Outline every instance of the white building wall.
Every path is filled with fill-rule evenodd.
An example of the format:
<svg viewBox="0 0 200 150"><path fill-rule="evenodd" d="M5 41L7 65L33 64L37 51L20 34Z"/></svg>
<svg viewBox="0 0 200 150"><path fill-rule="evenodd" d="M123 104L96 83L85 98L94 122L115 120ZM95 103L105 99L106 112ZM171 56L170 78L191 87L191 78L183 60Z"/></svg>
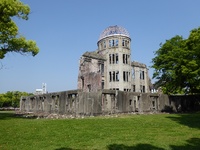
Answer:
<svg viewBox="0 0 200 150"><path fill-rule="evenodd" d="M103 55L105 56L107 61L105 63L105 70L106 70L104 75L105 77L105 88L108 89L115 89L119 90L124 91L124 90L129 91L131 90L131 59L130 61L131 56L130 43L130 38L119 35L115 36L111 36L101 40L101 41L98 42L98 53ZM118 46L109 46L109 40L118 40ZM119 81L116 81L116 77L115 76L115 81L113 81L113 72L119 72ZM126 47L122 45L122 41L124 38L127 42L128 41L127 47ZM126 58L127 56L127 62L125 65L123 62L123 56L124 54ZM124 81L124 72L126 72L126 77L128 74L128 81ZM118 56L118 63L116 63L116 53ZM112 81L110 81L110 72L112 75ZM106 45L106 47L105 49L103 45L105 41ZM113 53L114 55L114 64L113 61ZM110 56L111 58L111 64L110 61Z"/></svg>
<svg viewBox="0 0 200 150"><path fill-rule="evenodd" d="M99 60L102 56L103 60L104 66L104 72L102 76L97 78L98 82L98 83L102 82L103 83L104 81L104 89L108 89L125 91L134 92L150 92L149 89L149 79L147 66L141 63L131 61L131 40L129 35L124 30L122 34L121 33L121 32L117 34L118 30L110 30L114 27L110 27L109 30L105 30L106 31L102 33L100 37L101 37L97 43L98 47L98 51L91 52L91 54L95 56L95 60L93 58L91 63L84 67L84 71L79 71L83 74L88 74L84 77L89 81L91 81L94 85L94 81L89 79L88 76L91 75L87 73L91 72L96 73L98 74L99 66ZM78 86L80 90L81 88L81 76L79 74ZM140 74L141 70L143 73L143 77L141 78ZM87 53L87 57L91 57L89 53ZM133 76L133 69L134 71L134 79ZM116 57L116 53L117 55L119 57ZM114 28L117 28L115 25ZM113 61L114 58L114 63ZM99 84L98 85L99 88Z"/></svg>
<svg viewBox="0 0 200 150"><path fill-rule="evenodd" d="M146 65L136 62L133 62L132 67L132 68L134 71L132 73L134 72L134 78L132 78L132 91L134 92L140 92L145 93L150 92L149 85L149 81L148 70L146 66ZM133 86L135 86L135 91L134 91ZM141 77L141 73L143 72L143 74Z"/></svg>

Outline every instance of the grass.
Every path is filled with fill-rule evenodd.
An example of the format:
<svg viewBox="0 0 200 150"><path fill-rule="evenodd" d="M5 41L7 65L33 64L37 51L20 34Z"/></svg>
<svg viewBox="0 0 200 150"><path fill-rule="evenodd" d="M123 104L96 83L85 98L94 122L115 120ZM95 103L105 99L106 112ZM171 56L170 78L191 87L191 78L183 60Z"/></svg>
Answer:
<svg viewBox="0 0 200 150"><path fill-rule="evenodd" d="M165 114L143 115L121 115L117 117L98 117L79 119L60 119L56 120L46 119L28 119L16 117L12 112L0 112L0 150L73 150L133 150L191 150L200 149L200 113L186 114Z"/></svg>

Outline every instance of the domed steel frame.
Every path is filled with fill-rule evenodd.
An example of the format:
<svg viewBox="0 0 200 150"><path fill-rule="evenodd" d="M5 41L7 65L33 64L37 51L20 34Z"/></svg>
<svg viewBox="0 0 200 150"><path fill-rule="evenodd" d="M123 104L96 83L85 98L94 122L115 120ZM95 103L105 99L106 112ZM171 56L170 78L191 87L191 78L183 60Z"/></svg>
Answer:
<svg viewBox="0 0 200 150"><path fill-rule="evenodd" d="M99 41L107 37L115 35L122 35L127 37L130 38L130 36L127 30L124 28L120 26L119 26L115 25L117 26L110 26L103 31L100 35L98 41Z"/></svg>

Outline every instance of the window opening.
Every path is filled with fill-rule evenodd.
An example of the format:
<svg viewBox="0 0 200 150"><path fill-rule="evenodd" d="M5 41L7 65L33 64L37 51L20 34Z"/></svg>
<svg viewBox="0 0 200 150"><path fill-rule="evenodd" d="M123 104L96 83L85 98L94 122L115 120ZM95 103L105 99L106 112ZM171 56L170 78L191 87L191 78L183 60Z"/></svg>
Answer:
<svg viewBox="0 0 200 150"><path fill-rule="evenodd" d="M143 86L141 84L140 87L140 92L142 93Z"/></svg>
<svg viewBox="0 0 200 150"><path fill-rule="evenodd" d="M142 71L142 76L143 78L142 79L144 80L144 71Z"/></svg>
<svg viewBox="0 0 200 150"><path fill-rule="evenodd" d="M132 69L132 78L135 79L135 69Z"/></svg>
<svg viewBox="0 0 200 150"><path fill-rule="evenodd" d="M88 92L92 91L91 90L91 84L86 85L88 86Z"/></svg>
<svg viewBox="0 0 200 150"><path fill-rule="evenodd" d="M112 47L112 40L109 40L109 47Z"/></svg>
<svg viewBox="0 0 200 150"><path fill-rule="evenodd" d="M81 78L82 82L82 90L84 87L84 77Z"/></svg>
<svg viewBox="0 0 200 150"><path fill-rule="evenodd" d="M113 63L114 65L115 62L115 54L112 55Z"/></svg>
<svg viewBox="0 0 200 150"><path fill-rule="evenodd" d="M140 69L140 79L144 80L144 71L141 71Z"/></svg>
<svg viewBox="0 0 200 150"><path fill-rule="evenodd" d="M155 107L155 101L152 101L152 105L154 109Z"/></svg>
<svg viewBox="0 0 200 150"><path fill-rule="evenodd" d="M143 93L145 93L145 86L143 86Z"/></svg>
<svg viewBox="0 0 200 150"><path fill-rule="evenodd" d="M118 39L116 39L115 42L115 46L118 46Z"/></svg>
<svg viewBox="0 0 200 150"><path fill-rule="evenodd" d="M125 77L126 75L124 74L126 74L124 70L123 72L123 81L126 81Z"/></svg>
<svg viewBox="0 0 200 150"><path fill-rule="evenodd" d="M116 53L116 64L120 63L119 62L118 57L118 53Z"/></svg>
<svg viewBox="0 0 200 150"><path fill-rule="evenodd" d="M104 72L104 64L99 65L101 66L101 74L105 73Z"/></svg>
<svg viewBox="0 0 200 150"><path fill-rule="evenodd" d="M128 83L128 72L126 72L126 80Z"/></svg>
<svg viewBox="0 0 200 150"><path fill-rule="evenodd" d="M115 71L113 71L113 81L115 81Z"/></svg>
<svg viewBox="0 0 200 150"><path fill-rule="evenodd" d="M112 80L112 75L110 71L109 73L110 83Z"/></svg>
<svg viewBox="0 0 200 150"><path fill-rule="evenodd" d="M130 107L132 104L132 100L130 98L129 103Z"/></svg>
<svg viewBox="0 0 200 150"><path fill-rule="evenodd" d="M135 92L135 85L132 85L133 92Z"/></svg>
<svg viewBox="0 0 200 150"><path fill-rule="evenodd" d="M125 65L125 54L123 54L123 62Z"/></svg>
<svg viewBox="0 0 200 150"><path fill-rule="evenodd" d="M111 59L112 55L113 54L109 54L109 62L111 65L112 57Z"/></svg>
<svg viewBox="0 0 200 150"><path fill-rule="evenodd" d="M127 40L125 40L125 47L127 47L127 44L128 46Z"/></svg>
<svg viewBox="0 0 200 150"><path fill-rule="evenodd" d="M106 48L106 41L103 41L103 48Z"/></svg>
<svg viewBox="0 0 200 150"><path fill-rule="evenodd" d="M115 40L112 40L112 46L115 46Z"/></svg>
<svg viewBox="0 0 200 150"><path fill-rule="evenodd" d="M140 96L137 96L139 102L140 99Z"/></svg>
<svg viewBox="0 0 200 150"><path fill-rule="evenodd" d="M116 71L116 81L119 81L119 71Z"/></svg>
<svg viewBox="0 0 200 150"><path fill-rule="evenodd" d="M125 40L123 38L122 42L122 46L125 46Z"/></svg>
<svg viewBox="0 0 200 150"><path fill-rule="evenodd" d="M126 55L125 60L125 64L128 64L128 55Z"/></svg>
<svg viewBox="0 0 200 150"><path fill-rule="evenodd" d="M102 80L102 89L104 89L104 80Z"/></svg>

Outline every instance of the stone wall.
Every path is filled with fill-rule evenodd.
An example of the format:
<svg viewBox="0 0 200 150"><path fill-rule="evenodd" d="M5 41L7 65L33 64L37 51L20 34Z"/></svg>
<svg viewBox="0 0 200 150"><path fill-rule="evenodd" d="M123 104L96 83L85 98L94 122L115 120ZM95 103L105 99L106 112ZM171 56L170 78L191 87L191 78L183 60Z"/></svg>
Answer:
<svg viewBox="0 0 200 150"><path fill-rule="evenodd" d="M187 112L200 111L200 95L178 95L174 96L169 96L170 107L171 106L172 106L174 111L177 112Z"/></svg>
<svg viewBox="0 0 200 150"><path fill-rule="evenodd" d="M150 93L144 93L128 92L109 90L100 90L97 92L83 92L80 90L73 90L71 91L67 91L51 93L39 95L30 96L21 98L20 107L20 111L23 113L44 114L42 115L49 114L61 114L75 116L93 116L111 114L139 112L137 113L154 112L175 112L192 111L196 111L200 110L200 95L184 96L169 96L164 94Z"/></svg>

